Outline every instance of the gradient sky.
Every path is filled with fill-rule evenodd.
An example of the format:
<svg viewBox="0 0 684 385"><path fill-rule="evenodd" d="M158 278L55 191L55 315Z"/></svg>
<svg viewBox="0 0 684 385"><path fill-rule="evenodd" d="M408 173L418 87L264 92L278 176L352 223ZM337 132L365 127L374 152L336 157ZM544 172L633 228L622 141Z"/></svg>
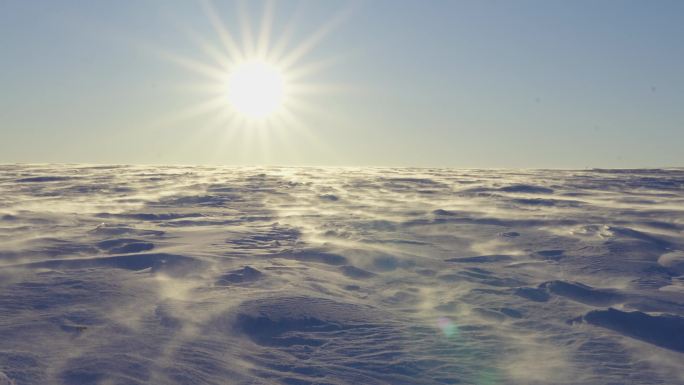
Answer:
<svg viewBox="0 0 684 385"><path fill-rule="evenodd" d="M328 65L303 76L307 82L327 91L301 97L302 110L295 113L300 125L266 129L217 125L216 111L185 115L183 111L208 99L199 86L208 79L168 58L177 56L215 65L200 41L221 48L220 40L200 1L46 1L2 0L0 10L0 162L39 162L332 165L574 168L684 166L684 0L496 1L276 1L272 29L275 41L292 19L296 28L286 49L292 50L322 29L330 31L301 58L301 66L322 62ZM240 21L258 27L265 3L248 1L242 17L235 2L213 2L227 29L242 39Z"/></svg>

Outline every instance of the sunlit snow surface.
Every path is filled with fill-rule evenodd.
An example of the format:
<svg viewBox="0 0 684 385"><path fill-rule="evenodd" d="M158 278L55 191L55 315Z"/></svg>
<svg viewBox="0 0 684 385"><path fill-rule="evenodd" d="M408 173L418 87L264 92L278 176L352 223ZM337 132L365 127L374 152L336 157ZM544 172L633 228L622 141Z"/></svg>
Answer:
<svg viewBox="0 0 684 385"><path fill-rule="evenodd" d="M0 384L464 384L684 384L684 170L497 171L487 170L31 166L0 166Z"/></svg>

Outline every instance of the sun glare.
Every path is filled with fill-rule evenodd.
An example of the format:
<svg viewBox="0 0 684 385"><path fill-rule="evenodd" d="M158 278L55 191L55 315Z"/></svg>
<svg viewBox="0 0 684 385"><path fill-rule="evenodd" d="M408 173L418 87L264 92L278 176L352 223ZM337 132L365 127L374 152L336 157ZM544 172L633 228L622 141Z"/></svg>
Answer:
<svg viewBox="0 0 684 385"><path fill-rule="evenodd" d="M324 39L327 35L345 21L351 12L351 7L342 8L314 30L297 30L301 27L296 10L282 23L276 23L276 17L291 11L275 12L276 1L261 1L261 17L255 15L248 5L259 2L237 2L235 11L227 11L222 3L216 7L212 0L199 0L213 34L209 37L189 26L183 26L183 30L201 56L187 56L154 47L144 47L201 76L178 88L189 95L197 95L196 101L159 118L153 125L159 127L165 127L189 121L193 122L193 139L198 141L210 138L217 159L232 157L253 157L257 152L267 163L271 146L277 146L279 153L286 153L294 159L301 154L296 149L305 141L309 148L329 154L334 151L318 139L309 122L325 124L333 119L329 111L315 107L319 96L347 90L347 85L326 81L319 73L337 62L338 56L311 60L308 56ZM229 23L221 19L223 13L232 18ZM274 31L276 24L283 29Z"/></svg>
<svg viewBox="0 0 684 385"><path fill-rule="evenodd" d="M256 119L265 118L278 110L283 104L286 94L286 83L283 73L276 66L266 62L257 60L251 60L237 65L229 74L226 84L228 101L233 109L237 112L249 118Z"/></svg>

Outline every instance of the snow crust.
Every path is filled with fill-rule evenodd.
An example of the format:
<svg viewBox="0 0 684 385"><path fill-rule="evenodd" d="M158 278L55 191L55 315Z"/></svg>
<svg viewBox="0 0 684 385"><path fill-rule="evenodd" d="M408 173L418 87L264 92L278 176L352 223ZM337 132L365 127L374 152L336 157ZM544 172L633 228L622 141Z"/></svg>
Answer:
<svg viewBox="0 0 684 385"><path fill-rule="evenodd" d="M0 165L0 384L288 384L515 384L683 384L684 378L684 170L467 170L447 169L182 167L60 165Z"/></svg>

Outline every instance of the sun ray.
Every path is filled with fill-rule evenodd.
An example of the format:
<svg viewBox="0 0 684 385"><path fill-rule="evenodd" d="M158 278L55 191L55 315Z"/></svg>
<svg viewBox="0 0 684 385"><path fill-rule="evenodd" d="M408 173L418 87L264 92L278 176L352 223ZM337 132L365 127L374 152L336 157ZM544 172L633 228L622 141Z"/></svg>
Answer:
<svg viewBox="0 0 684 385"><path fill-rule="evenodd" d="M341 94L360 93L363 89L360 87L343 83L322 82L310 83L303 83L299 82L289 88L289 94L293 96L315 95L332 94Z"/></svg>
<svg viewBox="0 0 684 385"><path fill-rule="evenodd" d="M338 12L335 16L302 42L278 62L283 68L288 69L300 60L304 56L309 53L330 33L348 19L352 12L353 9L349 8L344 11Z"/></svg>
<svg viewBox="0 0 684 385"><path fill-rule="evenodd" d="M176 84L172 87L168 87L177 91L188 92L205 95L223 95L225 92L225 85L221 83L215 82L206 82L202 83L196 82L191 83L189 82L185 82Z"/></svg>
<svg viewBox="0 0 684 385"><path fill-rule="evenodd" d="M212 157L213 161L220 161L221 159L225 159L225 150L238 134L239 130L235 125L236 115L223 111L219 114L218 114L213 127L218 131L216 137L218 138L218 142L214 147L214 151Z"/></svg>
<svg viewBox="0 0 684 385"><path fill-rule="evenodd" d="M269 164L269 154L268 147L269 141L265 134L267 122L260 122L255 131L256 142L260 152L259 156L262 164Z"/></svg>
<svg viewBox="0 0 684 385"><path fill-rule="evenodd" d="M340 59L336 57L332 57L313 62L303 63L287 71L288 80L293 81L315 74L336 64Z"/></svg>
<svg viewBox="0 0 684 385"><path fill-rule="evenodd" d="M294 15L291 16L282 31L280 31L279 36L270 49L268 53L268 60L279 62L291 41L294 34L295 28L300 19L302 9L301 5L295 10Z"/></svg>
<svg viewBox="0 0 684 385"><path fill-rule="evenodd" d="M274 8L275 6L273 0L268 0L265 2L264 9L262 19L260 25L260 29L257 41L256 50L256 56L262 60L266 60L266 56L268 52L270 43L270 36L272 32L273 19L274 15Z"/></svg>
<svg viewBox="0 0 684 385"><path fill-rule="evenodd" d="M295 151L294 143L331 155L332 150L317 138L306 122L311 117L323 114L310 104L315 96L344 90L344 84L322 83L310 77L340 62L340 55L311 61L305 59L332 31L348 18L351 8L335 13L330 20L295 44L292 41L302 7L297 7L282 30L274 34L275 1L269 0L263 3L257 22L253 22L248 2L238 1L236 7L238 35L229 29L211 0L201 0L201 6L217 38L215 43L191 28L182 28L202 54L208 58L208 62L164 52L163 56L184 68L204 77L205 81L184 86L185 90L204 94L204 101L180 110L165 119L163 123L174 124L206 115L195 137L220 136L212 145L214 149L212 158L223 159L229 158L244 165L249 159L270 163L274 159L273 154L287 152L290 162L302 151ZM231 149L228 155L222 149Z"/></svg>
<svg viewBox="0 0 684 385"><path fill-rule="evenodd" d="M189 28L184 28L185 32L200 49L210 57L212 58L218 67L224 70L234 63L234 59L228 54L215 45L210 43L206 38L193 29Z"/></svg>
<svg viewBox="0 0 684 385"><path fill-rule="evenodd" d="M216 113L218 111L225 109L225 101L220 98L214 97L184 108L172 114L160 118L148 125L151 129L166 127L198 117Z"/></svg>
<svg viewBox="0 0 684 385"><path fill-rule="evenodd" d="M197 60L165 51L158 50L158 55L185 68L201 75L204 75L218 81L220 81L225 78L225 71L222 71L220 68L212 66Z"/></svg>
<svg viewBox="0 0 684 385"><path fill-rule="evenodd" d="M228 54L235 61L239 61L244 60L245 53L239 46L233 36L225 26L218 14L218 13L210 0L202 0L201 4L205 14L208 18L214 30L217 34Z"/></svg>
<svg viewBox="0 0 684 385"><path fill-rule="evenodd" d="M250 14L245 1L243 0L239 0L237 4L237 13L239 17L239 22L241 33L242 39L242 43L243 51L247 57L254 57L255 53L255 47Z"/></svg>
<svg viewBox="0 0 684 385"><path fill-rule="evenodd" d="M287 128L296 132L298 137L308 141L309 145L308 147L330 155L336 154L333 148L318 138L311 130L309 126L303 123L302 119L299 116L305 115L301 113L295 113L293 110L299 109L300 112L310 113L317 110L312 108L305 111L304 107L306 103L293 103L286 108L281 115L286 122Z"/></svg>

